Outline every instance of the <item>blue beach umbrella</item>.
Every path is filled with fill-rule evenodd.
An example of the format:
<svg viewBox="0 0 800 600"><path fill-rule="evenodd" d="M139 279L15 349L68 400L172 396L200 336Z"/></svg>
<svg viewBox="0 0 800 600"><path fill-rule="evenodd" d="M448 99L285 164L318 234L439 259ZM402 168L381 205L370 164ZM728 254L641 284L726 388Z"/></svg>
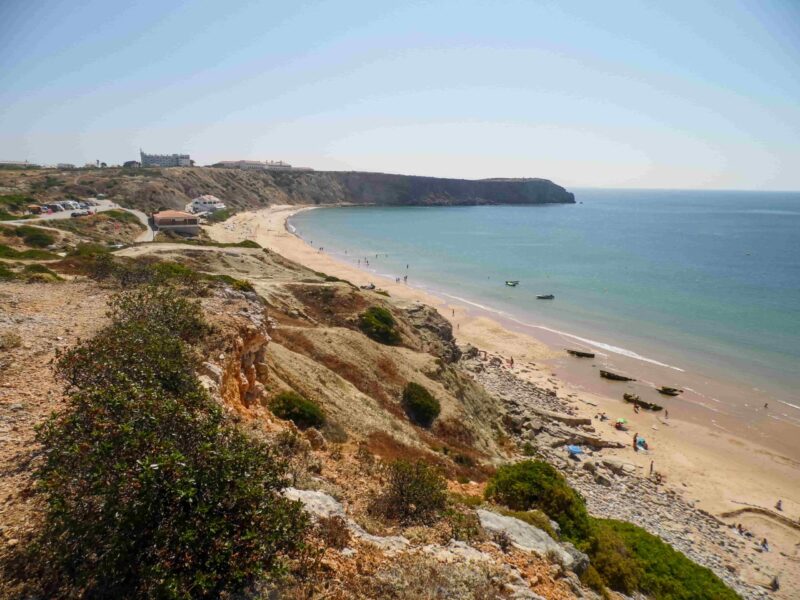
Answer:
<svg viewBox="0 0 800 600"><path fill-rule="evenodd" d="M567 448L569 454L574 455L582 454L583 452L582 448L580 446L572 445L568 445Z"/></svg>

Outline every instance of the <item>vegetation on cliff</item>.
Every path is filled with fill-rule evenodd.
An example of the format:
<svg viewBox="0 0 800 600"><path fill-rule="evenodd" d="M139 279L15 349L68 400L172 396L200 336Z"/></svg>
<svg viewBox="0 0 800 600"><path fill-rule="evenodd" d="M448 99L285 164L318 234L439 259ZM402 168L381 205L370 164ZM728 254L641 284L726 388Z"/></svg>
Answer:
<svg viewBox="0 0 800 600"><path fill-rule="evenodd" d="M580 494L570 487L563 476L551 465L542 461L528 460L501 467L486 487L485 497L518 511L539 509L559 524L561 536L589 554L591 565L582 578L585 583L600 590L605 586L627 594L640 592L655 600L735 600L738 596L707 568L701 567L667 544L638 526L626 522L590 517Z"/></svg>
<svg viewBox="0 0 800 600"><path fill-rule="evenodd" d="M396 322L393 316L389 310L385 308L377 306L370 307L359 316L359 326L362 332L372 339L378 342L389 345L397 345L400 341L400 335L396 328Z"/></svg>
<svg viewBox="0 0 800 600"><path fill-rule="evenodd" d="M182 297L171 288L146 288L115 297L111 307L112 324L59 358L58 371L70 388L65 410L52 416L39 430L38 440L45 449L34 476L45 505L45 519L38 536L14 558L12 576L26 580L32 592L51 597L121 597L212 598L244 587L257 577L268 577L282 572L282 559L302 549L308 519L297 504L283 498L279 493L286 483L285 464L272 448L243 434L205 392L194 373L195 354L188 342L197 342L208 329L197 304Z"/></svg>
<svg viewBox="0 0 800 600"><path fill-rule="evenodd" d="M402 397L403 405L410 419L414 422L424 427L430 427L434 420L440 413L440 403L425 387L414 382L409 382L404 389Z"/></svg>

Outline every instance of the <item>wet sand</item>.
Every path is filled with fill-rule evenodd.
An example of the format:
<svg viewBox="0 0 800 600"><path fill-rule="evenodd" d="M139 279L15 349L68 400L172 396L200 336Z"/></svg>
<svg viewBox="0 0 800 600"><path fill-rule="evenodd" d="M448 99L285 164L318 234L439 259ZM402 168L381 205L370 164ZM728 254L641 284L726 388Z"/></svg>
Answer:
<svg viewBox="0 0 800 600"><path fill-rule="evenodd" d="M800 460L789 451L780 452L754 440L746 434L748 424L737 422L737 417L714 416L687 393L677 398L662 396L646 383L659 380L661 368L618 356L581 360L570 357L563 350L566 341L559 335L525 327L484 311L366 271L330 256L312 247L286 229L286 219L307 207L275 206L256 212L240 213L224 223L211 226L208 231L214 239L225 242L253 239L262 245L310 268L362 285L372 282L396 299L433 305L452 322L459 343L470 343L490 353L515 358L514 373L558 392L560 396L572 395L582 415L593 417L604 411L612 420L595 424L602 436L626 443L624 449L604 451L604 455L612 455L637 465L641 474L646 475L651 461L668 483L699 507L715 514L740 508L742 502L769 508L781 497L786 517L800 519ZM636 412L621 399L624 391L637 392L643 399L664 405L669 411L669 420L664 413ZM609 382L598 377L597 368L608 364L641 380L634 383ZM646 438L651 449L648 453L634 452L630 443L635 432ZM615 431L611 424L618 416L629 419L630 432ZM757 535L769 537L771 532L769 519L758 521ZM800 440L796 427L793 441Z"/></svg>

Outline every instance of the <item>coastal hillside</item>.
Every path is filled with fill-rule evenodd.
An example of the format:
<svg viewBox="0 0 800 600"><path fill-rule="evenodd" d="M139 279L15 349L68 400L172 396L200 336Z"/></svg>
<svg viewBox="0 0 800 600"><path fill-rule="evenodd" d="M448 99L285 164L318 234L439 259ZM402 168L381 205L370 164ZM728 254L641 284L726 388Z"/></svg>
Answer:
<svg viewBox="0 0 800 600"><path fill-rule="evenodd" d="M67 198L83 198L104 194L123 206L148 211L164 208L182 209L191 199L203 194L212 194L234 209L250 209L277 204L306 204L329 205L342 203L392 205L460 205L574 203L574 195L547 179L498 179L476 180L438 178L361 172L289 171L245 171L216 168L197 167L161 169L123 169L119 168L61 171L49 169L0 171L0 194L25 196L39 203Z"/></svg>
<svg viewBox="0 0 800 600"><path fill-rule="evenodd" d="M644 595L657 600L763 598L761 592L738 575L745 567L734 537L716 519L693 510L675 494L639 526L626 522L665 492L602 454L617 445L576 413L576 401L555 389L518 381L498 357L456 341L451 324L435 309L311 269L249 241L138 244L113 253L100 244L82 242L60 255L4 261L0 273L0 378L3 396L0 413L10 428L0 442L0 493L4 526L0 532L0 597L191 597L314 598L619 599ZM578 443L593 451L583 469L564 457L564 446ZM675 523L694 532L689 544L673 534Z"/></svg>

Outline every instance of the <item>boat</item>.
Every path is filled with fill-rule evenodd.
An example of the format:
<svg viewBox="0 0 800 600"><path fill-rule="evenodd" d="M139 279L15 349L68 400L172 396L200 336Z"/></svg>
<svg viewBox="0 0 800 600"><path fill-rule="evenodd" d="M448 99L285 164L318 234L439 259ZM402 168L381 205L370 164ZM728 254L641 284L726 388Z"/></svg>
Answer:
<svg viewBox="0 0 800 600"><path fill-rule="evenodd" d="M519 281L517 280L507 280L506 282L505 280L505 285L511 287L516 287L519 283Z"/></svg>
<svg viewBox="0 0 800 600"><path fill-rule="evenodd" d="M639 396L635 394L625 393L623 396L624 400L638 406L643 409L654 411L659 411L663 409L663 407L659 405L641 400Z"/></svg>
<svg viewBox="0 0 800 600"><path fill-rule="evenodd" d="M683 390L676 388L666 386L662 386L658 388L657 387L657 391L662 394L670 396L676 396L680 394Z"/></svg>
<svg viewBox="0 0 800 600"><path fill-rule="evenodd" d="M542 300L550 300L554 299L554 295L552 294L546 294L542 295L537 295L536 298Z"/></svg>
<svg viewBox="0 0 800 600"><path fill-rule="evenodd" d="M570 349L566 349L567 353L573 356L581 358L595 358L595 353L577 350Z"/></svg>
<svg viewBox="0 0 800 600"><path fill-rule="evenodd" d="M617 374L609 371L604 370L600 370L600 376L607 379L611 380L620 381L635 381L635 379L622 375Z"/></svg>

